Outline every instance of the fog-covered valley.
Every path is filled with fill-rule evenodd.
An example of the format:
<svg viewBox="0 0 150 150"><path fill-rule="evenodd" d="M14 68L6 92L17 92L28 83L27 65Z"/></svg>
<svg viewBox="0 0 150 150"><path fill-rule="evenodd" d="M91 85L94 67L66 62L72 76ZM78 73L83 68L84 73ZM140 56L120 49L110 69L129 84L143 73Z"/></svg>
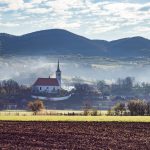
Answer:
<svg viewBox="0 0 150 150"><path fill-rule="evenodd" d="M128 76L135 77L136 81L142 82L142 81L146 82L150 82L150 59L148 58L120 59L114 59L98 57L92 57L70 56L41 56L43 57L37 56L7 56L3 57L0 57L0 80L4 80L13 79L17 81L22 84L30 85L33 84L37 77L48 77L49 75L54 78L57 65L58 58L60 61L60 67L62 72L63 84L68 86L71 83L72 79L80 78L86 82L93 82L99 80L104 80L109 83L114 81L119 78L124 78Z"/></svg>

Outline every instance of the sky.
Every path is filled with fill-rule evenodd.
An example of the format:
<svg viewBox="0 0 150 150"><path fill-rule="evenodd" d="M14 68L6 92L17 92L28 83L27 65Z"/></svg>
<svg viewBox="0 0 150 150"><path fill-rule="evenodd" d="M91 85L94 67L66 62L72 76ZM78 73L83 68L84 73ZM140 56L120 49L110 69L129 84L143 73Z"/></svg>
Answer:
<svg viewBox="0 0 150 150"><path fill-rule="evenodd" d="M141 36L150 39L150 0L0 0L0 33L7 33L16 35L20 35L40 30L51 29L56 28L65 29L72 32L80 35L85 36L91 39L98 39L113 40L122 38L126 37Z"/></svg>

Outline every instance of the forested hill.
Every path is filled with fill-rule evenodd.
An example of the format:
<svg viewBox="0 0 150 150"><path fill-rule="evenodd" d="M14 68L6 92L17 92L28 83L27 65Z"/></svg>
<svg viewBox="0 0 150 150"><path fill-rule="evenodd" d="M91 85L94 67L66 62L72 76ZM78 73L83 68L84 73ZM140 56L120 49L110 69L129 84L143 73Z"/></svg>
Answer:
<svg viewBox="0 0 150 150"><path fill-rule="evenodd" d="M97 40L92 40L82 36L77 35L68 31L60 29L49 29L51 30L47 30L39 31L19 36L10 35L5 33L1 33L0 36L0 53L2 54L17 55L42 55L53 54L68 55L73 54L77 55L78 54L86 56L93 56L124 57L150 56L150 40L142 37L138 37L126 38L113 41Z"/></svg>

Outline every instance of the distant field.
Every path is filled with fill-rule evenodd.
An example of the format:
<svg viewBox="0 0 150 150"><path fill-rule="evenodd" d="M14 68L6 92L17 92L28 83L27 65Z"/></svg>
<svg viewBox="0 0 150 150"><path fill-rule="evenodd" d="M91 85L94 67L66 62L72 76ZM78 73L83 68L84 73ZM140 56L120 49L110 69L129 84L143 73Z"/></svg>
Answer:
<svg viewBox="0 0 150 150"><path fill-rule="evenodd" d="M84 121L93 122L91 121L98 122L150 122L150 116L45 116L47 115L43 116L42 115L32 116L9 116L1 115L0 117L0 121Z"/></svg>
<svg viewBox="0 0 150 150"><path fill-rule="evenodd" d="M83 111L81 110L45 110L40 112L37 114L42 115L49 114L54 115L58 115L56 114L61 115L65 115L65 114L67 115L69 113L79 114L83 114ZM20 116L30 116L34 113L33 112L24 110L7 110L3 111L0 111L0 116L6 116L10 115L13 116L11 115L15 116L13 115L17 116L15 115ZM107 114L107 111L98 111L98 114L105 115Z"/></svg>
<svg viewBox="0 0 150 150"><path fill-rule="evenodd" d="M78 116L75 114L83 114L83 111L71 110L48 110L40 112L37 116L33 115L33 112L22 110L7 110L5 111L0 111L0 121L86 121L93 122L91 121L98 122L150 122L150 116L106 116L107 111L99 111L98 114L102 113L101 114L101 116ZM68 113L73 113L74 111L75 116L68 116L67 117Z"/></svg>

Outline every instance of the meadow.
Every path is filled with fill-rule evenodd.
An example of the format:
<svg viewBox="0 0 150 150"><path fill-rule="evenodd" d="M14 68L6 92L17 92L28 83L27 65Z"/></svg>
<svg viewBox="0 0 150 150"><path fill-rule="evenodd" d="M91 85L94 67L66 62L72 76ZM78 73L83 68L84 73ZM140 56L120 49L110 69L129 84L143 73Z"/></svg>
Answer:
<svg viewBox="0 0 150 150"><path fill-rule="evenodd" d="M70 115L74 114L72 115L78 115L76 116L81 115L83 115L84 112L81 110L43 110L39 112L38 111L38 115ZM0 111L0 116L32 116L33 114L33 112L32 111L22 110L3 110L5 111ZM98 115L106 115L107 113L108 112L104 110L102 111L97 111Z"/></svg>
<svg viewBox="0 0 150 150"><path fill-rule="evenodd" d="M98 122L150 122L150 116L44 116L40 115L34 116L9 116L1 115L0 117L0 121L82 121L93 122L91 121Z"/></svg>
<svg viewBox="0 0 150 150"><path fill-rule="evenodd" d="M93 122L91 121L98 122L150 122L150 116L107 116L107 111L98 111L98 116L84 116L82 110L44 110L40 112L36 115L33 115L33 112L24 110L6 110L4 111L0 111L0 121L82 121Z"/></svg>
<svg viewBox="0 0 150 150"><path fill-rule="evenodd" d="M0 121L85 121L90 122L94 121L95 122L150 122L150 116L108 116L106 115L107 111L101 111L97 112L101 115L95 116L85 116L83 115L83 111L64 110L49 110L38 113L40 114L34 115L33 116L33 112L27 111L12 111L9 110L5 111L0 111ZM69 115L67 114L71 114L74 113L74 115ZM80 114L82 115L79 115Z"/></svg>

